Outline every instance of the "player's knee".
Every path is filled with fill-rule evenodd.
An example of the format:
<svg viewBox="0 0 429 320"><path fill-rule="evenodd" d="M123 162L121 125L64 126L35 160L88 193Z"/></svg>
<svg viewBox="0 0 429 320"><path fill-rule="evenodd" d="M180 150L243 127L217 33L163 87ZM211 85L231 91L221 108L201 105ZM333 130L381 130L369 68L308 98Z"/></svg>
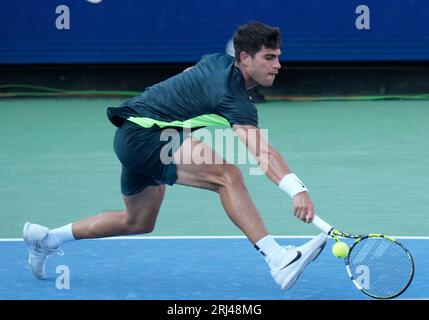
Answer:
<svg viewBox="0 0 429 320"><path fill-rule="evenodd" d="M143 223L135 225L134 234L145 234L150 233L154 231L155 225L154 223Z"/></svg>
<svg viewBox="0 0 429 320"><path fill-rule="evenodd" d="M229 164L225 164L223 172L222 170L222 178L221 176L223 186L229 186L244 185L244 182L242 173L240 169L234 165Z"/></svg>
<svg viewBox="0 0 429 320"><path fill-rule="evenodd" d="M125 218L124 224L126 231L127 234L144 234L153 232L155 227L155 223L151 221L146 221L145 219L141 219L134 217L136 216L130 216L128 213Z"/></svg>
<svg viewBox="0 0 429 320"><path fill-rule="evenodd" d="M137 232L139 234L145 234L153 232L155 228L155 227L154 223L153 225L144 225L140 226L140 227Z"/></svg>

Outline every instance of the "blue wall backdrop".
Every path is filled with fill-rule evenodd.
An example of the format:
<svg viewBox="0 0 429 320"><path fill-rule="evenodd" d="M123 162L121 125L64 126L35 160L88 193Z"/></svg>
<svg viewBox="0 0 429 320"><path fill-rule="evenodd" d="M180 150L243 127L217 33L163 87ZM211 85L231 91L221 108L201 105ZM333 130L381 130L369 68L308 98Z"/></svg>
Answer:
<svg viewBox="0 0 429 320"><path fill-rule="evenodd" d="M84 0L0 0L0 63L79 63L194 62L206 53L223 52L234 31L240 24L253 20L261 21L281 28L284 40L282 61L348 61L429 60L429 1L425 0L287 0L231 0L227 1L213 0L104 0L97 5ZM354 23L360 14L355 11L360 4L369 7L369 29L359 30ZM64 11L55 12L60 5L68 6L69 29L58 29L56 23L63 21Z"/></svg>

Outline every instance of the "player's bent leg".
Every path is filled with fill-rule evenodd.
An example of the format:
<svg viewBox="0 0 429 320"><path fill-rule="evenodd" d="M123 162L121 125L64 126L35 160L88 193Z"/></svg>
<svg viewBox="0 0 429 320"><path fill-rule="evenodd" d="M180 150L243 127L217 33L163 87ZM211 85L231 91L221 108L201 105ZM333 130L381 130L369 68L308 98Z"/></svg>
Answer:
<svg viewBox="0 0 429 320"><path fill-rule="evenodd" d="M198 140L189 138L184 141L181 147L174 155L174 161L176 165L177 184L207 189L219 193L224 208L231 220L240 228L253 244L268 234L268 233L258 211L252 201L243 180L242 172L235 166L229 163L218 155L207 145ZM199 152L204 154L204 159L210 159L209 163L204 163L200 164L192 159L183 160L186 155L185 152L189 155L189 150L193 150L198 147Z"/></svg>
<svg viewBox="0 0 429 320"><path fill-rule="evenodd" d="M148 186L141 192L135 195L129 196L124 196L124 200L126 207L126 211L107 211L91 217L73 223L70 227L70 237L74 239L80 239L97 238L113 236L146 233L153 231L161 204L165 193L165 185ZM28 249L29 255L28 262L32 271L36 278L43 278L45 275L45 266L47 258L55 252L62 243L57 244L51 241L53 232L46 227L28 222L24 224L23 233L23 239ZM68 225L61 228L66 228L70 225Z"/></svg>
<svg viewBox="0 0 429 320"><path fill-rule="evenodd" d="M165 185L161 185L157 186L149 186L145 189L146 193L130 196L123 196L124 202L126 206L125 224L128 234L136 234L149 233L154 230L156 222L165 193Z"/></svg>
<svg viewBox="0 0 429 320"><path fill-rule="evenodd" d="M149 233L153 231L165 191L165 185L147 186L142 192L129 196L122 196L127 210L121 211L107 211L91 217L73 223L73 236L77 239L99 238L123 235L127 235Z"/></svg>

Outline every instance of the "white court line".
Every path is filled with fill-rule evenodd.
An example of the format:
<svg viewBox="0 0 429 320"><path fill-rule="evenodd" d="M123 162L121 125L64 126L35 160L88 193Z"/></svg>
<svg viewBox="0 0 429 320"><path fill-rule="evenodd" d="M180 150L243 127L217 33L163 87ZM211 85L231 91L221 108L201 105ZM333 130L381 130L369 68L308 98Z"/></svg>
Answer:
<svg viewBox="0 0 429 320"><path fill-rule="evenodd" d="M107 240L171 240L188 239L193 240L197 239L201 240L208 239L248 239L244 236L120 236L116 237L105 238L95 239L86 239L89 240L94 240L98 241ZM396 239L423 240L429 240L429 236L390 236ZM297 235L293 236L273 236L274 238L283 239L299 239L312 238L315 236L302 236ZM6 242L23 241L23 238L0 238L0 242Z"/></svg>

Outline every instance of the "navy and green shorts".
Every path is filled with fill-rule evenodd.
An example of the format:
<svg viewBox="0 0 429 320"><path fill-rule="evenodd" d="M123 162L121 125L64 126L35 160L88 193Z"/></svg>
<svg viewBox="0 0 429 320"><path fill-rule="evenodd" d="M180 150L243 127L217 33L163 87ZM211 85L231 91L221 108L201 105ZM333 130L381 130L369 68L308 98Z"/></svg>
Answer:
<svg viewBox="0 0 429 320"><path fill-rule="evenodd" d="M121 182L121 193L128 196L136 194L142 191L148 186L157 186L163 184L173 185L177 181L176 166L172 161L170 162L161 159L161 152L168 151L168 156L172 157L172 154L179 149L184 139L183 130L174 130L170 129L168 136L172 137L172 133L177 136L166 141L161 141L161 135L164 130L156 126L149 128L142 127L129 121L124 121L122 125L117 129L114 138L114 149L116 154L122 165Z"/></svg>

